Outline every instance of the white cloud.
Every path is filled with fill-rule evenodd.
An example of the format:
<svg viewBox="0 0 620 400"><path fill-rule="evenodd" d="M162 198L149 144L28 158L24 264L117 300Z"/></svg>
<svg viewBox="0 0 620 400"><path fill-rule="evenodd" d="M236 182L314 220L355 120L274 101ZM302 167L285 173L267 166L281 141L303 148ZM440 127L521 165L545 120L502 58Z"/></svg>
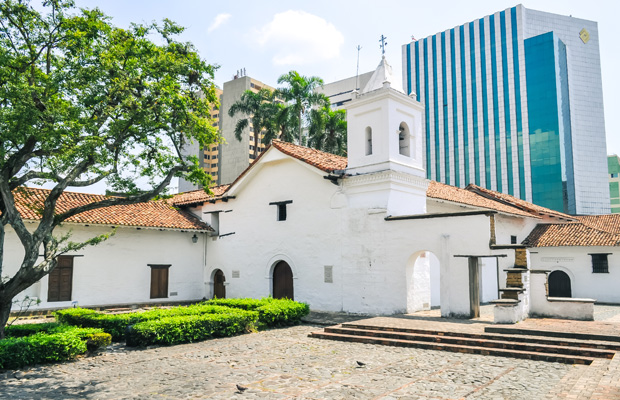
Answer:
<svg viewBox="0 0 620 400"><path fill-rule="evenodd" d="M340 49L344 42L344 38L334 25L319 17L303 11L288 10L284 12L276 14L271 22L261 28L257 36L258 44L264 47L275 49L276 53L273 58L273 64L278 65L299 65L336 58L340 53Z"/></svg>
<svg viewBox="0 0 620 400"><path fill-rule="evenodd" d="M227 13L223 13L217 15L212 23L207 30L209 33L217 29L229 20L231 16L232 15Z"/></svg>

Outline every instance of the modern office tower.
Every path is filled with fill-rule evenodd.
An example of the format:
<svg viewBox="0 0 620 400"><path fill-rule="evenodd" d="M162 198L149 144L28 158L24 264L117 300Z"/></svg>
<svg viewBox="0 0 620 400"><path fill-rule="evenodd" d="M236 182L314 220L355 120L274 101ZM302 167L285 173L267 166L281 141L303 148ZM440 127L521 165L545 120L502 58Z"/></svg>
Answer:
<svg viewBox="0 0 620 400"><path fill-rule="evenodd" d="M614 154L615 155L609 155L607 159L608 163L609 183L611 210L612 213L620 213L620 157Z"/></svg>
<svg viewBox="0 0 620 400"><path fill-rule="evenodd" d="M352 92L355 90L361 91L366 85L374 72L374 70L369 72L337 81L324 84L316 89L317 92L325 94L330 100L332 110L338 110L344 108L347 102L351 101L352 97Z"/></svg>
<svg viewBox="0 0 620 400"><path fill-rule="evenodd" d="M197 143L191 143L182 149L182 152L186 155L198 155L201 165L212 177L213 184L217 184L219 176L218 173L219 148L217 143L203 149L200 149ZM197 186L181 178L178 184L178 193L199 189ZM220 124L219 119L219 108L213 105L211 110L212 124L219 129ZM216 88L216 93L221 104L223 91L221 89Z"/></svg>
<svg viewBox="0 0 620 400"><path fill-rule="evenodd" d="M249 165L255 158L254 146L253 144L254 140L253 136L255 133L251 123L248 128L249 132L244 132L241 142L235 138L234 131L236 124L239 119L249 117L238 115L232 118L228 116L228 111L232 105L240 99L242 94L247 90L258 92L261 88L266 88L273 91L274 88L252 78L242 74L242 76L236 75L234 79L224 83L219 116L221 131L224 143L219 146L219 158L218 162L219 168L218 184L223 184L232 183ZM262 152L267 146L261 142L262 134L259 138L259 147L258 152Z"/></svg>
<svg viewBox="0 0 620 400"><path fill-rule="evenodd" d="M527 9L521 5L508 9L412 42L403 46L403 87L425 105L425 163L428 178L461 187L471 183L516 196L553 209L574 214L600 214L610 212L606 159L606 149L598 30L596 22Z"/></svg>

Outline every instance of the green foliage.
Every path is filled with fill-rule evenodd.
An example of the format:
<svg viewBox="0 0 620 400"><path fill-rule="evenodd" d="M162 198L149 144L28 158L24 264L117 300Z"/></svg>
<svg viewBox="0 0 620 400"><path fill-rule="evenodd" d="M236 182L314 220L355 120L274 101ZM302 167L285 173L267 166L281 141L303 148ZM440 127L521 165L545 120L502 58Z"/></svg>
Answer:
<svg viewBox="0 0 620 400"><path fill-rule="evenodd" d="M271 327L291 325L299 323L302 317L309 313L309 307L307 304L298 302L288 299L274 299L272 297L259 299L216 299L210 300L206 303L255 311L259 312L259 322L260 326Z"/></svg>
<svg viewBox="0 0 620 400"><path fill-rule="evenodd" d="M184 29L168 20L149 24L133 24L127 29L117 27L98 9L76 9L73 0L45 1L35 7L27 0L3 0L0 4L0 177L0 210L4 226L10 225L23 245L24 258L18 272L0 285L0 308L5 310L11 306L8 301L51 271L59 254L102 242L108 235L101 235L79 243L70 242L68 236L53 237L55 228L74 215L103 207L144 202L164 192L173 178L184 177L193 183L208 187L210 179L195 156L185 157L181 149L192 142L202 148L219 141L219 135L211 120L211 106L219 104L213 80L216 67L202 60L193 45L177 40ZM67 186L86 187L104 181L114 192L124 194L69 208L57 208L57 201ZM27 228L16 205L15 196L22 186L45 184L52 188L44 200L31 208L41 217L37 226ZM1 338L6 321L0 321ZM0 240L0 254L5 244Z"/></svg>
<svg viewBox="0 0 620 400"><path fill-rule="evenodd" d="M343 156L347 156L347 131L346 112L343 110L332 111L327 105L325 107L311 110L310 115L309 140L308 145L319 150Z"/></svg>
<svg viewBox="0 0 620 400"><path fill-rule="evenodd" d="M112 340L117 341L121 341L125 339L125 334L128 326L133 325L140 322L178 316L184 316L208 314L224 314L234 311L227 307L202 303L189 306L181 306L168 309L154 309L146 311L120 314L108 314L87 309L78 308L74 308L56 311L55 314L59 322L72 325L84 327L100 328L104 331L112 335Z"/></svg>
<svg viewBox="0 0 620 400"><path fill-rule="evenodd" d="M215 337L227 337L253 329L258 319L257 313L238 309L228 309L227 313L177 316L141 322L129 327L127 334L127 346L143 346L154 344L171 345L175 344L193 342Z"/></svg>
<svg viewBox="0 0 620 400"><path fill-rule="evenodd" d="M34 364L63 361L72 359L88 350L93 350L99 347L108 345L111 340L111 336L98 329L79 328L54 324L37 324L41 331L22 337L8 337L0 341L0 369L12 369ZM14 332L25 333L25 330Z"/></svg>
<svg viewBox="0 0 620 400"><path fill-rule="evenodd" d="M5 334L9 337L23 337L32 335L41 332L48 332L61 326L57 323L51 322L49 323L26 324L6 326L5 330Z"/></svg>

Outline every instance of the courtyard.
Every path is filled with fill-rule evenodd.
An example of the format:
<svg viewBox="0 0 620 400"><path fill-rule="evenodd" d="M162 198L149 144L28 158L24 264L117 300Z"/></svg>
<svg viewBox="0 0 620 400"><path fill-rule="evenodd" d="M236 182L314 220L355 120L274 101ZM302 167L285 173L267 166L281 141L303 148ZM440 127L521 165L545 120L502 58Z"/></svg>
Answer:
<svg viewBox="0 0 620 400"><path fill-rule="evenodd" d="M529 399L586 398L609 399L620 398L620 359L596 360L589 366L564 364L530 360L323 340L307 337L310 333L323 328L317 322L343 322L354 319L350 316L323 316L315 314L310 316L314 322L288 328L268 330L256 333L169 347L153 346L139 351L116 343L100 354L61 364L47 365L16 371L4 371L0 376L0 398L21 399L227 399L463 399ZM619 306L596 306L600 321L593 322L593 332L602 323L617 323ZM439 323L434 311L400 318ZM462 321L465 330L487 323L484 311L480 321ZM529 320L525 322L542 324L547 320ZM241 393L235 385L246 387Z"/></svg>

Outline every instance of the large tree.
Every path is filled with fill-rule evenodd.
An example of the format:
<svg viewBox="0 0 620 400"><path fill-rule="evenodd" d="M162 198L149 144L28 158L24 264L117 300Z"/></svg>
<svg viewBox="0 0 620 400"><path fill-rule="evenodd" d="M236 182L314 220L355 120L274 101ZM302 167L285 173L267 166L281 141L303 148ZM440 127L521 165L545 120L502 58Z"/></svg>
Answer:
<svg viewBox="0 0 620 400"><path fill-rule="evenodd" d="M277 83L286 85L277 89L277 93L287 101L292 114L297 124L298 144L303 146L303 132L304 124L312 107L316 106L321 107L330 103L325 95L321 93L315 92L315 89L323 84L323 80L317 76L308 77L300 75L297 71L291 71L288 73L280 76Z"/></svg>
<svg viewBox="0 0 620 400"><path fill-rule="evenodd" d="M3 0L0 6L0 275L0 338L4 337L4 329L14 297L54 269L58 255L100 241L102 236L83 243L73 243L68 238L55 235L55 229L68 218L85 211L115 205L147 201L163 192L173 177L182 177L208 188L209 178L199 165L197 157L183 157L181 149L189 141L197 142L203 148L218 139L210 120L210 104L218 103L213 82L214 68L201 59L191 44L179 42L175 37L184 30L167 19L161 24L133 25L128 29L116 28L100 10L75 10L72 0L48 0L37 10L26 0ZM112 189L127 195L61 211L56 210L58 198L67 187L85 187L103 181ZM52 189L39 211L40 217L38 225L25 224L18 210L14 195L19 188L33 183L45 183ZM13 276L6 276L3 256L5 233L9 225L23 246L24 255ZM135 181L145 181L139 188Z"/></svg>

